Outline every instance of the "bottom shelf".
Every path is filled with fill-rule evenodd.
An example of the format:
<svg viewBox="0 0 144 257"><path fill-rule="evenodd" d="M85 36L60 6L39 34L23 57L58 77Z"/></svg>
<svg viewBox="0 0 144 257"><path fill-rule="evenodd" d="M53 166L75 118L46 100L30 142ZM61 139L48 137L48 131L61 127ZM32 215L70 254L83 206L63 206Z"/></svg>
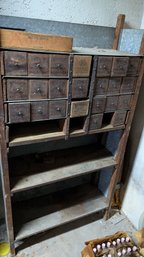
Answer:
<svg viewBox="0 0 144 257"><path fill-rule="evenodd" d="M108 207L108 203L107 198L103 196L101 192L97 189L95 185L84 184L86 185L81 185L73 188L60 191L56 193L50 194L46 196L40 197L25 201L15 203L13 207L14 213L15 241L20 240L56 227L78 219L89 215L105 209Z"/></svg>

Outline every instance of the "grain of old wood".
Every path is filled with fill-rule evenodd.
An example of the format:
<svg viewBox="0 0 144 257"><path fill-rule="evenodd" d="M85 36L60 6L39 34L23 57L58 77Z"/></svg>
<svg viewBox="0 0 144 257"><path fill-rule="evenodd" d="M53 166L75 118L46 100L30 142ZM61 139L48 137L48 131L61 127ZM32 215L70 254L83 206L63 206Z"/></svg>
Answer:
<svg viewBox="0 0 144 257"><path fill-rule="evenodd" d="M61 36L55 35L51 35L35 33L12 30L2 29L0 31L0 39L1 37L0 43L0 47L3 48L12 48L25 49L42 50L55 51L66 52L70 52L72 51L72 47L73 41L72 37Z"/></svg>

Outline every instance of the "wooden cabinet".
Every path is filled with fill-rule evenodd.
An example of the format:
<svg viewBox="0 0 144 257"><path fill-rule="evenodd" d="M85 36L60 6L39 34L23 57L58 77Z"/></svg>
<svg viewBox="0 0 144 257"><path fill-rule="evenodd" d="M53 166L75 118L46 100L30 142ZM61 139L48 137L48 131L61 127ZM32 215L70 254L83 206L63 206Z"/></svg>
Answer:
<svg viewBox="0 0 144 257"><path fill-rule="evenodd" d="M98 212L105 211L106 217L109 213L116 184L118 180L129 131L135 108L144 70L143 56L135 56L115 51L92 49L89 54L88 49L83 52L61 53L53 53L45 52L11 50L1 51L1 60L0 113L0 122L1 164L7 228L11 251L14 255L14 243L40 233ZM105 185L100 187L103 180L103 174L107 175L108 169L112 169L109 178L108 195L105 194ZM13 156L10 151L21 146L25 148L25 153L16 151ZM38 188L37 192L43 191L46 186L48 193L38 196L35 189ZM40 150L37 143L45 143L44 147ZM31 144L35 146L33 153L29 152ZM53 147L48 152L45 147ZM29 193L33 189L33 197ZM24 199L20 199L20 192ZM117 139L113 136L118 133ZM110 148L114 145L114 151ZM49 191L53 185L53 191ZM105 173L101 172L105 168ZM115 178L111 176L115 173Z"/></svg>

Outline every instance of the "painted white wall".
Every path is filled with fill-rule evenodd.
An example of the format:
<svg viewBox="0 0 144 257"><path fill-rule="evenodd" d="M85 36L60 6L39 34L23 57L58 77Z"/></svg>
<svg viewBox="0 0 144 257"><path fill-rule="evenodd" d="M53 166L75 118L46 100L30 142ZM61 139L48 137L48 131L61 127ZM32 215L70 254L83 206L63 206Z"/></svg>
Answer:
<svg viewBox="0 0 144 257"><path fill-rule="evenodd" d="M137 152L132 170L128 184L123 202L122 208L124 212L134 225L137 229L144 227L144 128L142 134ZM135 147L137 146L133 146L131 147Z"/></svg>
<svg viewBox="0 0 144 257"><path fill-rule="evenodd" d="M129 27L136 28L140 28L143 12L144 0L65 0L61 1L57 0L5 0L1 1L1 5L0 14L3 15L31 18L60 21L76 23L96 25L104 26L115 27L116 19L118 14L126 14L126 23Z"/></svg>
<svg viewBox="0 0 144 257"><path fill-rule="evenodd" d="M144 5L143 7L143 14L141 23L141 27L139 28L144 29Z"/></svg>

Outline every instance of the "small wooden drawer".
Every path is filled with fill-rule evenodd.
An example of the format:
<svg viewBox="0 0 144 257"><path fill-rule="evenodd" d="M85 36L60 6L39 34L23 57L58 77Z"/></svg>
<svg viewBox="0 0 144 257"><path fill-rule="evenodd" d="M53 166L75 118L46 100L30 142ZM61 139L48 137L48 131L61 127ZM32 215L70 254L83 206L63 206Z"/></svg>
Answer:
<svg viewBox="0 0 144 257"><path fill-rule="evenodd" d="M65 100L55 100L57 101L53 100L55 101L50 101L49 104L49 119L55 119L64 118L66 116L67 108L67 101Z"/></svg>
<svg viewBox="0 0 144 257"><path fill-rule="evenodd" d="M89 130L95 130L101 128L103 116L103 114L93 114L95 115L91 115L90 119Z"/></svg>
<svg viewBox="0 0 144 257"><path fill-rule="evenodd" d="M64 98L68 97L68 80L64 79L50 79L49 82L49 97L50 99L59 98Z"/></svg>
<svg viewBox="0 0 144 257"><path fill-rule="evenodd" d="M30 120L30 103L9 103L8 106L9 118L9 122L12 123L29 122Z"/></svg>
<svg viewBox="0 0 144 257"><path fill-rule="evenodd" d="M79 117L86 116L88 115L89 105L89 100L85 100L81 101L75 101L71 102L71 111L70 116L71 118L75 117Z"/></svg>
<svg viewBox="0 0 144 257"><path fill-rule="evenodd" d="M124 77L122 81L122 83L120 91L122 93L134 92L136 83L136 78L134 77Z"/></svg>
<svg viewBox="0 0 144 257"><path fill-rule="evenodd" d="M111 123L114 127L117 126L123 125L125 122L127 111L122 111L124 110L120 111L116 111L113 115L111 122Z"/></svg>
<svg viewBox="0 0 144 257"><path fill-rule="evenodd" d="M110 76L111 72L112 61L112 57L99 57L98 60L97 75L97 77L106 76Z"/></svg>
<svg viewBox="0 0 144 257"><path fill-rule="evenodd" d="M95 97L93 98L92 109L92 113L100 113L104 112L106 100L106 97Z"/></svg>
<svg viewBox="0 0 144 257"><path fill-rule="evenodd" d="M27 80L21 79L8 79L6 83L7 87L7 99L10 100L24 100L28 99L28 85Z"/></svg>
<svg viewBox="0 0 144 257"><path fill-rule="evenodd" d="M105 112L111 112L116 110L117 109L118 101L118 96L108 96L106 101Z"/></svg>
<svg viewBox="0 0 144 257"><path fill-rule="evenodd" d="M110 94L119 93L120 92L121 78L111 78L109 81L108 89L107 93Z"/></svg>
<svg viewBox="0 0 144 257"><path fill-rule="evenodd" d="M4 59L5 63L5 75L11 75L9 76L14 75L12 76L17 75L26 76L27 74L27 53L23 52L9 51L5 51Z"/></svg>
<svg viewBox="0 0 144 257"><path fill-rule="evenodd" d="M33 76L48 76L49 74L49 55L47 54L31 53L29 53L28 56L28 75Z"/></svg>
<svg viewBox="0 0 144 257"><path fill-rule="evenodd" d="M76 55L74 56L73 71L73 77L89 77L90 73L91 65L92 57L90 56Z"/></svg>
<svg viewBox="0 0 144 257"><path fill-rule="evenodd" d="M126 76L129 62L129 57L114 57L113 60L111 75L112 76Z"/></svg>
<svg viewBox="0 0 144 257"><path fill-rule="evenodd" d="M72 82L72 98L86 98L88 95L88 89L89 83L89 79L85 78L82 78L78 79L73 79Z"/></svg>
<svg viewBox="0 0 144 257"><path fill-rule="evenodd" d="M37 102L31 102L31 119L32 121L47 120L48 118L48 101L43 101L39 102L39 101Z"/></svg>
<svg viewBox="0 0 144 257"><path fill-rule="evenodd" d="M48 80L34 79L36 80L30 80L29 83L29 98L32 99L47 99L48 97Z"/></svg>
<svg viewBox="0 0 144 257"><path fill-rule="evenodd" d="M120 97L119 95L118 105L118 109L124 109L129 110L131 107L131 99L132 95L121 95Z"/></svg>
<svg viewBox="0 0 144 257"><path fill-rule="evenodd" d="M137 76L139 72L140 63L141 59L138 57L130 57L129 59L129 63L128 68L127 75L133 76Z"/></svg>
<svg viewBox="0 0 144 257"><path fill-rule="evenodd" d="M50 57L50 76L68 76L69 64L69 56L67 55L52 54Z"/></svg>
<svg viewBox="0 0 144 257"><path fill-rule="evenodd" d="M108 85L109 79L107 78L97 78L95 84L95 85L94 95L105 95L107 92Z"/></svg>

